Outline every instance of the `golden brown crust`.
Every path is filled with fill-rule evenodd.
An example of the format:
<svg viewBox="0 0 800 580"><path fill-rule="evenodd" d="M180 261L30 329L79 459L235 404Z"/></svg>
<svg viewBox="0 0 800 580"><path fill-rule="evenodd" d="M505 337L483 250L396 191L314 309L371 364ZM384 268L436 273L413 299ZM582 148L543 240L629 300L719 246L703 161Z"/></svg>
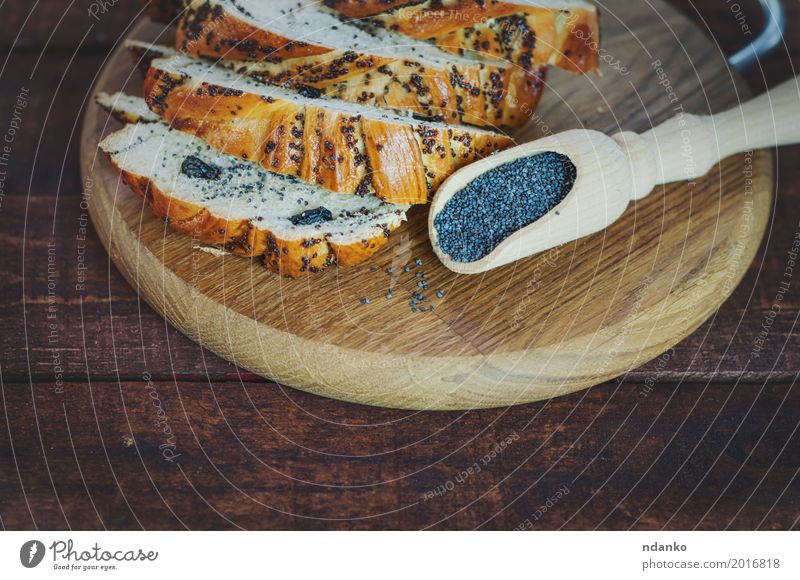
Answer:
<svg viewBox="0 0 800 580"><path fill-rule="evenodd" d="M423 204L442 180L461 167L513 144L512 139L506 136L455 126L444 129L420 121L413 124L390 121L376 121L331 110L219 87L152 68L145 79L145 97L149 107L175 128L201 137L214 147L229 154L260 163L270 171L299 177L305 181L338 193L367 194L374 190L376 196L390 203L403 204ZM422 159L425 180L405 179L403 189L384 177L412 170L398 156L395 148L402 145L406 151L405 160ZM453 162L443 163L436 158L449 154ZM414 141L408 138L409 129L415 136ZM378 143L396 146L377 147ZM376 170L380 172L379 179L374 179ZM367 140L376 145L367 147Z"/></svg>
<svg viewBox="0 0 800 580"><path fill-rule="evenodd" d="M368 158L377 160L374 164L372 178L376 191L386 191L393 189L398 193L393 198L395 203L409 204L418 203L418 198L414 192L427 192L427 182L425 174L425 166L419 142L410 126L396 127L382 121L365 119L362 122L365 135L365 147Z"/></svg>
<svg viewBox="0 0 800 580"><path fill-rule="evenodd" d="M429 1L395 0L388 4L380 0L329 0L325 3L350 18L373 17L388 29L419 39L432 40L441 48L454 53L475 52L499 58L531 70L539 66L552 65L579 73L595 72L598 66L599 24L597 11L577 7L567 11L522 5L496 0L453 0L444 4Z"/></svg>
<svg viewBox="0 0 800 580"><path fill-rule="evenodd" d="M598 18L590 13L576 13L561 30L557 45L561 47L556 65L566 70L581 73L597 71L599 64L599 52L601 36Z"/></svg>
<svg viewBox="0 0 800 580"><path fill-rule="evenodd" d="M384 235L346 245L331 243L330 245L336 256L337 264L341 267L345 268L354 266L363 262L380 250L389 240L388 232Z"/></svg>
<svg viewBox="0 0 800 580"><path fill-rule="evenodd" d="M285 240L278 237L268 230L259 228L249 220L228 220L212 215L207 208L169 196L147 177L131 173L122 169L109 157L112 164L121 175L124 182L151 207L152 211L174 229L203 243L219 247L239 256L260 257L267 268L276 273L293 278L320 272L331 266L348 267L356 265L368 259L387 243L392 227L374 237L347 245L336 244L326 239L307 239Z"/></svg>
<svg viewBox="0 0 800 580"><path fill-rule="evenodd" d="M178 27L176 47L186 54L229 60L221 64L265 83L298 87L314 87L326 95L361 104L410 111L424 117L455 124L460 123L494 127L502 126L519 127L526 123L530 116L524 112L535 110L544 89L544 69L534 69L531 75L526 75L512 66L477 63L473 66L455 65L451 67L438 68L408 59L397 59L295 42L251 25L212 3L192 4ZM230 62L229 58L252 62Z"/></svg>
<svg viewBox="0 0 800 580"><path fill-rule="evenodd" d="M350 116L316 106L305 106L294 118L302 116L300 122L303 126L301 146L303 153L300 171L301 179L341 193L356 193L368 175L367 167L368 159L362 153L362 132L358 128L364 124Z"/></svg>

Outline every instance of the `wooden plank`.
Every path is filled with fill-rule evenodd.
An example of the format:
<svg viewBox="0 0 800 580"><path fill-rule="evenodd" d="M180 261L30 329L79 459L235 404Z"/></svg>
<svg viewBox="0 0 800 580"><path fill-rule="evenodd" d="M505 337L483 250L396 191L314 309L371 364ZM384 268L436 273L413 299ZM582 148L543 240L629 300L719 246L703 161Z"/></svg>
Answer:
<svg viewBox="0 0 800 580"><path fill-rule="evenodd" d="M59 0L44 0L32 3L26 0L5 0L0 11L0 44L4 48L14 46L18 49L36 51L45 48L50 51L71 52L78 47L87 50L108 48L121 36L141 11L137 1L107 2L95 0L77 0L70 2Z"/></svg>
<svg viewBox="0 0 800 580"><path fill-rule="evenodd" d="M644 398L635 384L596 389L547 402L508 409L462 413L412 413L348 405L265 384L137 383L66 384L61 394L50 385L3 384L0 402L0 461L9 468L0 471L0 514L6 528L154 529L283 528L314 529L453 528L684 529L786 529L796 524L800 511L800 440L796 421L800 407L795 385L769 385L756 391L727 386L663 385Z"/></svg>
<svg viewBox="0 0 800 580"><path fill-rule="evenodd" d="M7 376L21 375L32 380L50 380L56 367L62 368L65 375L78 380L91 376L140 378L144 372L163 377L199 378L206 375L236 377L234 367L202 349L182 336L149 308L116 271L88 220L88 213L80 198L71 196L57 198L47 197L10 197L4 200L4 210L0 215L0 234L9 249L0 256L0 319L12 329L0 339L0 361Z"/></svg>
<svg viewBox="0 0 800 580"><path fill-rule="evenodd" d="M78 141L81 113L87 102L91 102L91 88L98 70L104 60L103 56L78 56L48 55L40 60L38 53L14 56L8 65L0 71L0 80L5 88L0 94L0 137L6 145L6 136L10 139L2 191L5 196L50 195L79 195L82 189L78 166Z"/></svg>
<svg viewBox="0 0 800 580"><path fill-rule="evenodd" d="M56 208L54 197L6 197L0 216L0 233L7 250L0 255L0 319L9 331L0 335L0 362L8 380L50 380L56 356L65 375L73 379L115 377L119 374L123 380L135 380L147 372L154 376L194 380L207 375L216 381L238 377L235 367L189 341L154 313L122 278L110 262L91 225L85 223L86 212L78 197L61 197ZM720 380L790 380L800 363L796 326L800 303L800 297L795 287L784 293L779 312L771 318L791 243L798 230L790 206L797 201L781 196L770 243L763 249L769 257L762 266L761 257L757 258L744 281L715 317L666 356L627 375L626 381ZM760 335L768 321L772 321L758 357L753 357ZM47 284L55 282L53 313ZM48 255L54 255L53 269L49 271ZM51 324L55 324L54 342L50 343Z"/></svg>

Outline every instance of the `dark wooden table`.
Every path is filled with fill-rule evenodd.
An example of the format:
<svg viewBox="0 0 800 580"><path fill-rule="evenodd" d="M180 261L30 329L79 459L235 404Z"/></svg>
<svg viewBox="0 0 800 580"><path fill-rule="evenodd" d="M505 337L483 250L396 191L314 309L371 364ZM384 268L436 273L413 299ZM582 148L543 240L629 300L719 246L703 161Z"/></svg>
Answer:
<svg viewBox="0 0 800 580"><path fill-rule="evenodd" d="M114 268L86 217L78 166L79 122L94 78L110 49L138 14L134 2L119 2L95 20L86 15L91 2L40 1L29 19L30 2L7 0L0 9L1 76L0 134L0 152L0 328L0 526L7 529L284 529L484 528L489 529L787 529L800 527L800 417L798 317L800 262L788 271L793 240L800 236L800 148L786 148L777 155L778 184L774 215L765 243L743 283L715 317L669 355L610 384L548 402L505 409L463 413L415 413L355 406L304 394L245 373L185 339L139 299ZM729 53L748 42L728 4L714 0L674 2ZM745 76L755 92L789 77L800 60L800 34L790 27L785 46ZM743 15L755 30L761 25L755 2L742 0ZM789 0L789 22L800 22L800 2Z"/></svg>

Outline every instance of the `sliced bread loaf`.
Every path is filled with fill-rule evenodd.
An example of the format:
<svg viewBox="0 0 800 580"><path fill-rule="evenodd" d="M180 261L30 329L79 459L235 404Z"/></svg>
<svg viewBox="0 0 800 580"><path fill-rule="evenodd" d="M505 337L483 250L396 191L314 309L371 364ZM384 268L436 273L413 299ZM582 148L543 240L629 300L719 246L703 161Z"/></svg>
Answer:
<svg viewBox="0 0 800 580"><path fill-rule="evenodd" d="M220 64L267 83L289 86L311 86L329 95L357 103L402 110L445 122L517 127L525 124L538 103L544 88L545 69L524 70L495 60L450 54L427 42L417 41L374 25L370 30L343 21L339 15L316 2L300 2L296 0L195 0L189 4L178 26L176 47L186 54L224 60Z"/></svg>
<svg viewBox="0 0 800 580"><path fill-rule="evenodd" d="M258 162L270 171L295 177L338 193L366 195L373 194L387 202L399 204L423 204L443 180L459 168L513 144L510 137L483 129L416 120L371 107L320 97L315 92L290 90L262 84L199 59L179 56L153 61L145 82L145 95L149 107L177 129L199 136L218 149L241 158Z"/></svg>
<svg viewBox="0 0 800 580"><path fill-rule="evenodd" d="M527 69L549 64L575 72L583 73L595 71L598 66L598 53L600 37L598 12L593 4L580 0L325 0L325 4L348 17L374 23L392 31L417 39L431 40L442 49L459 54L477 53L499 58Z"/></svg>
<svg viewBox="0 0 800 580"><path fill-rule="evenodd" d="M345 268L362 262L386 244L391 231L401 225L408 207L386 204L373 197L342 196L303 182L295 178L271 173L256 164L217 151L199 138L171 128L150 114L142 100L120 94L111 96L100 94L97 100L122 120L138 121L106 137L99 146L132 189L146 200L155 213L175 229L200 241L242 256L260 256L270 270L292 278L317 272L335 264Z"/></svg>

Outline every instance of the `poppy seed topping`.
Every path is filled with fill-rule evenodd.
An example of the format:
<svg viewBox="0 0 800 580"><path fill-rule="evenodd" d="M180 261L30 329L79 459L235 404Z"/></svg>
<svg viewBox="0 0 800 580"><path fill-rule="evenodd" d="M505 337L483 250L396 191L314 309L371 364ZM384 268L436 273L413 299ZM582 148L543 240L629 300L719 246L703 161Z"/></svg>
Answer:
<svg viewBox="0 0 800 580"><path fill-rule="evenodd" d="M560 203L572 189L577 175L577 169L567 156L553 152L545 152L506 163L481 175L452 197L434 219L440 248L455 261L463 263L474 262L486 256L512 234L536 221Z"/></svg>

